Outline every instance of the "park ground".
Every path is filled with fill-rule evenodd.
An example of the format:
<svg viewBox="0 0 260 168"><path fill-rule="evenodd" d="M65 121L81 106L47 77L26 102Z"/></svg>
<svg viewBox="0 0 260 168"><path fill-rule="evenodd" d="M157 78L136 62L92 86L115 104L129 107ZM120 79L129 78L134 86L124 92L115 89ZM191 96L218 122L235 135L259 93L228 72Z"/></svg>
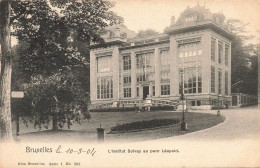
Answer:
<svg viewBox="0 0 260 168"><path fill-rule="evenodd" d="M35 142L60 142L64 141L79 142L97 142L97 128L101 127L105 129L105 141L117 142L120 141L128 141L132 142L150 140L176 136L193 132L206 129L214 126L224 122L225 118L224 116L217 116L216 113L215 109L214 111L203 111L204 113L197 111L185 112L185 120L188 124L188 131L181 131L179 126L163 128L152 130L148 130L136 132L115 134L106 134L110 131L111 127L118 125L118 124L129 123L137 121L159 119L172 119L177 118L181 120L182 118L182 113L180 112L162 111L138 112L91 112L91 120L82 120L82 124L72 124L71 129L67 129L67 128L57 131L48 130L43 127L41 131L38 128L34 129L33 125L29 124L27 128L21 121L20 124L20 138L19 138L21 142L26 142L30 141ZM15 123L13 123L13 134L15 134ZM51 122L50 125L51 128Z"/></svg>

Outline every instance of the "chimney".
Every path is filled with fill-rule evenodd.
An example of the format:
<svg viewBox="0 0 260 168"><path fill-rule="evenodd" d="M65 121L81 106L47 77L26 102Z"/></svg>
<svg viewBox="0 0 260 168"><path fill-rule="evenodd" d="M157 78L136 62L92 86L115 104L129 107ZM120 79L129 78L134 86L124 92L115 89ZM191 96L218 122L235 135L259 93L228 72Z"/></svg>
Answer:
<svg viewBox="0 0 260 168"><path fill-rule="evenodd" d="M175 23L175 17L173 15L171 18L171 25L174 25Z"/></svg>

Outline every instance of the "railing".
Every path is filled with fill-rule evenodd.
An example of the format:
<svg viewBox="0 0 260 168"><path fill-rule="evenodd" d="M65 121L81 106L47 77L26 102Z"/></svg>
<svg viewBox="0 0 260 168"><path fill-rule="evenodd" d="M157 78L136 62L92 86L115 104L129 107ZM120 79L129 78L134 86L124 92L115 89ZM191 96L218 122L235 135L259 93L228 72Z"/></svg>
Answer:
<svg viewBox="0 0 260 168"><path fill-rule="evenodd" d="M173 106L177 106L180 104L178 102L166 100L152 100L152 104L155 105L166 105Z"/></svg>
<svg viewBox="0 0 260 168"><path fill-rule="evenodd" d="M164 106L173 106L177 108L179 104L177 101L164 100L160 100L152 99L151 102L151 106L157 106L155 105ZM146 100L120 100L119 102L118 100L119 105L128 106L126 105L133 106L143 106L147 105L147 104ZM113 104L113 102L109 102L107 103L98 104L94 105L91 105L90 108L98 108L111 107Z"/></svg>

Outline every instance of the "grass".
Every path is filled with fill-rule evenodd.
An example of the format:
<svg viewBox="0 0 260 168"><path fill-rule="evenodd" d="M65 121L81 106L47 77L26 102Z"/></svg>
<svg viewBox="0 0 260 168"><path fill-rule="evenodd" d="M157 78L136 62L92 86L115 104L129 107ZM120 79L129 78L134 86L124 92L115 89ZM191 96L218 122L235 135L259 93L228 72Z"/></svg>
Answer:
<svg viewBox="0 0 260 168"><path fill-rule="evenodd" d="M158 119L182 119L182 113L176 112L171 112L153 111L151 112L143 112L139 113L133 112L126 112L122 113L118 112L92 112L91 115L92 116L90 121L86 120L81 120L83 121L81 125L76 124L72 125L71 129L65 129L58 131L54 132L50 130L44 130L39 131L29 124L28 129L22 122L20 125L20 136L22 141L47 142L71 141L76 142L97 142L97 128L101 127L105 129L105 133L108 133L112 127L125 123L129 123L138 121ZM185 114L185 120L188 124L188 131L180 131L180 128L173 128L173 127L151 130L136 132L120 134L105 134L105 141L141 141L174 136L196 131L208 128L216 125L224 121L224 117L211 114L189 112ZM13 123L13 131L15 134L15 123Z"/></svg>

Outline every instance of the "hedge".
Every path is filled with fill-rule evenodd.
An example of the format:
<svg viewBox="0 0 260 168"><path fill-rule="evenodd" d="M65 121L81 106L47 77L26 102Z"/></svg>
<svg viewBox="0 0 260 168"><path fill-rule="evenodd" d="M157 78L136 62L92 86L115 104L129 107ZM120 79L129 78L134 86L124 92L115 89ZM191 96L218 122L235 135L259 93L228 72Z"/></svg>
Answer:
<svg viewBox="0 0 260 168"><path fill-rule="evenodd" d="M110 132L108 133L121 133L128 132L139 131L143 130L150 129L158 128L172 125L181 123L179 119L153 119L155 120L150 120L146 121L146 120L129 123L125 123L121 125L117 125L111 128Z"/></svg>

